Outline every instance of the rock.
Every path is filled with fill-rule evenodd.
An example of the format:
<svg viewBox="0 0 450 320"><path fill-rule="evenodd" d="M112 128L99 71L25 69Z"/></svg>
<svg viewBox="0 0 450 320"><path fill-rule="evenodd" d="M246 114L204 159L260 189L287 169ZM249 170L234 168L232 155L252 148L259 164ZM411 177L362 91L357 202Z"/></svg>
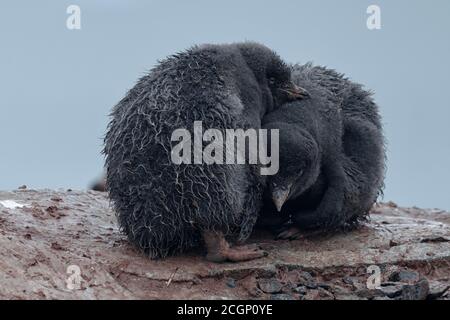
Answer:
<svg viewBox="0 0 450 320"><path fill-rule="evenodd" d="M320 288L316 289L314 289L308 290L306 294L304 295L302 295L302 299L305 300L333 300L335 299L334 295L330 292L324 289Z"/></svg>
<svg viewBox="0 0 450 320"><path fill-rule="evenodd" d="M333 294L327 290L323 288L319 288L319 296L321 300L334 300L335 298Z"/></svg>
<svg viewBox="0 0 450 320"><path fill-rule="evenodd" d="M230 288L235 288L236 286L236 280L232 278L227 278L226 281L226 285Z"/></svg>
<svg viewBox="0 0 450 320"><path fill-rule="evenodd" d="M319 285L317 286L328 291L330 291L331 287L331 285L324 283L320 283L316 284Z"/></svg>
<svg viewBox="0 0 450 320"><path fill-rule="evenodd" d="M368 300L362 297L358 296L356 296L358 295L347 293L349 294L335 294L335 300Z"/></svg>
<svg viewBox="0 0 450 320"><path fill-rule="evenodd" d="M357 290L355 293L360 297L366 299L373 299L377 297L385 297L385 294L379 289L364 289L360 290Z"/></svg>
<svg viewBox="0 0 450 320"><path fill-rule="evenodd" d="M446 283L450 270L450 243L444 239L450 239L450 213L410 208L390 207L383 204L377 205L370 221L352 232L302 241L275 241L270 234L257 231L250 242L263 244L270 254L263 259L239 263L214 264L205 260L202 254L196 251L156 261L150 260L131 246L119 229L105 193L100 192L60 191L24 189L0 193L0 299L209 299L213 297L224 299L267 299L271 298L344 299L395 299L450 299L450 294L441 287L437 288L434 281ZM406 271L427 276L426 280L416 280L412 274L398 274L395 282L391 281L385 285L394 287L367 290L367 268L373 265L381 266L383 280L390 278L386 271L408 267ZM68 290L68 285L80 271L81 290ZM396 285L405 286L399 296ZM16 202L20 206L11 206L7 204ZM259 287L265 287L264 293Z"/></svg>
<svg viewBox="0 0 450 320"><path fill-rule="evenodd" d="M429 293L429 284L427 280L425 279L421 279L418 283L411 285L404 285L402 291L400 299L403 300L425 300L427 297Z"/></svg>
<svg viewBox="0 0 450 320"><path fill-rule="evenodd" d="M354 279L352 277L346 276L341 280L346 284L353 285L354 281Z"/></svg>
<svg viewBox="0 0 450 320"><path fill-rule="evenodd" d="M420 276L419 275L417 272L408 271L404 270L400 270L393 273L389 278L390 281L397 282L414 282L418 281Z"/></svg>
<svg viewBox="0 0 450 320"><path fill-rule="evenodd" d="M299 277L298 284L305 287L309 289L317 289L318 287L318 285L316 281L309 272L301 272L299 275Z"/></svg>
<svg viewBox="0 0 450 320"><path fill-rule="evenodd" d="M51 244L51 248L55 250L64 250L64 248L57 242L52 242ZM30 238L31 236L32 235L27 234L28 235L29 235Z"/></svg>
<svg viewBox="0 0 450 320"><path fill-rule="evenodd" d="M399 296L402 294L403 286L398 284L382 284L380 291L386 296L390 298L394 298Z"/></svg>
<svg viewBox="0 0 450 320"><path fill-rule="evenodd" d="M381 301L388 300L395 300L393 299L392 299L386 296L376 296L372 299L371 300L379 301L377 300L383 300Z"/></svg>
<svg viewBox="0 0 450 320"><path fill-rule="evenodd" d="M395 202L391 201L390 201L386 203L387 206L393 208L397 208L398 206Z"/></svg>
<svg viewBox="0 0 450 320"><path fill-rule="evenodd" d="M289 294L272 294L270 298L272 300L296 300L296 299L293 295Z"/></svg>
<svg viewBox="0 0 450 320"><path fill-rule="evenodd" d="M318 288L318 284L315 282L304 282L303 284L306 288L311 289L316 289Z"/></svg>
<svg viewBox="0 0 450 320"><path fill-rule="evenodd" d="M311 289L313 290L308 290L306 295L302 296L302 300L318 300L320 299L319 290L315 289Z"/></svg>
<svg viewBox="0 0 450 320"><path fill-rule="evenodd" d="M398 243L392 240L390 240L389 245L390 247L394 247L400 245Z"/></svg>
<svg viewBox="0 0 450 320"><path fill-rule="evenodd" d="M439 298L445 294L450 288L450 284L448 281L444 282L440 281L429 281L429 293L427 299L430 300L434 300Z"/></svg>
<svg viewBox="0 0 450 320"><path fill-rule="evenodd" d="M313 277L310 272L304 271L302 271L298 273L299 277L306 280L311 280L311 281L315 279Z"/></svg>
<svg viewBox="0 0 450 320"><path fill-rule="evenodd" d="M258 284L256 278L252 275L249 276L239 281L240 285L241 284L245 291L247 295L254 298L254 297L258 297L261 295L261 291L259 290L257 286Z"/></svg>
<svg viewBox="0 0 450 320"><path fill-rule="evenodd" d="M432 237L430 238L426 238L421 240L421 243L431 243L446 242L450 242L450 238L440 237Z"/></svg>
<svg viewBox="0 0 450 320"><path fill-rule="evenodd" d="M307 288L304 286L299 286L295 288L294 291L294 292L298 293L302 295L305 295L307 292Z"/></svg>
<svg viewBox="0 0 450 320"><path fill-rule="evenodd" d="M439 298L439 300L450 300L450 289L447 289Z"/></svg>
<svg viewBox="0 0 450 320"><path fill-rule="evenodd" d="M258 286L263 292L268 293L278 293L282 291L282 285L278 280L272 279L260 279L258 282Z"/></svg>

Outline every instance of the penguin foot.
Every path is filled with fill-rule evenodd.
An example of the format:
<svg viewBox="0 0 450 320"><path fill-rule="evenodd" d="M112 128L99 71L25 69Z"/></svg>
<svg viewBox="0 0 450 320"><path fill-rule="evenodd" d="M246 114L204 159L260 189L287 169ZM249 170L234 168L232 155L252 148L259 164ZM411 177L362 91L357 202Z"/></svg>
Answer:
<svg viewBox="0 0 450 320"><path fill-rule="evenodd" d="M245 246L238 246L234 247L231 247L224 250L218 252L208 253L206 259L213 262L226 262L224 261L238 262L247 261L261 258L267 256L268 254L266 251Z"/></svg>
<svg viewBox="0 0 450 320"><path fill-rule="evenodd" d="M305 238L305 236L301 231L301 230L294 226L291 226L281 231L280 232L276 237L277 240L299 240Z"/></svg>
<svg viewBox="0 0 450 320"><path fill-rule="evenodd" d="M228 261L235 262L239 262L252 260L264 257L268 255L268 253L255 244L246 245L231 247L227 241L222 233L218 232L209 231L205 231L203 234L207 251L206 259L209 261L216 262L218 263Z"/></svg>
<svg viewBox="0 0 450 320"><path fill-rule="evenodd" d="M315 231L314 230L308 231L302 230L294 226L289 226L282 230L280 231L276 237L276 240L298 240L307 239L313 237L318 236L323 234L323 231L319 230Z"/></svg>

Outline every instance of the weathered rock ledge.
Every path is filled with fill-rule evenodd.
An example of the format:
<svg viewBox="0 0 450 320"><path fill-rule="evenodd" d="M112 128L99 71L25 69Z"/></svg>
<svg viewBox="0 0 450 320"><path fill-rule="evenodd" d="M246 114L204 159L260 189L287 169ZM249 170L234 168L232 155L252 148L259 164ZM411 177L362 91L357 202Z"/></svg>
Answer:
<svg viewBox="0 0 450 320"><path fill-rule="evenodd" d="M450 299L450 213L437 210L424 210L416 208L400 208L391 203L377 205L373 210L370 222L353 232L326 237L293 241L274 241L270 235L259 235L252 238L251 242L258 242L270 252L268 258L237 264L215 264L205 261L199 251L159 261L150 260L133 249L119 231L105 194L91 191L87 192L69 191L65 192L25 190L0 193L0 299L301 299ZM380 271L381 286L373 290L370 284L376 284L368 271L376 272L378 267ZM79 269L81 278L76 277ZM76 279L81 279L80 287Z"/></svg>

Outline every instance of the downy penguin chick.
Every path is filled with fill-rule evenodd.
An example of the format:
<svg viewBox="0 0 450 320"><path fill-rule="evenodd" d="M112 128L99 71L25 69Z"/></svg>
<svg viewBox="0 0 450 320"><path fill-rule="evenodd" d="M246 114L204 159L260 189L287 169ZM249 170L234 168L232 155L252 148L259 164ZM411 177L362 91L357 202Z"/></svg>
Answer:
<svg viewBox="0 0 450 320"><path fill-rule="evenodd" d="M241 261L263 257L265 252L247 247L230 247L229 241L243 241L247 239L257 219L262 200L264 181L256 165L228 164L174 164L171 160L172 147L177 143L172 140L173 130L186 129L192 134L194 121L201 121L204 129L260 129L262 117L287 102L306 97L308 93L292 83L290 69L275 52L260 44L248 42L228 45L201 45L171 56L162 61L147 75L142 78L113 109L105 140L104 152L106 156L107 188L121 228L131 242L154 259L181 252L198 245L202 238L208 251L207 259L214 261Z"/></svg>

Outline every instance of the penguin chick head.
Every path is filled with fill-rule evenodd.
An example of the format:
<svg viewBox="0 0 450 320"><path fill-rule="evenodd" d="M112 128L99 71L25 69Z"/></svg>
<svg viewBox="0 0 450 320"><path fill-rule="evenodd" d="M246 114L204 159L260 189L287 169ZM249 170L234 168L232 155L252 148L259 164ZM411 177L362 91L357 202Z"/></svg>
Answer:
<svg viewBox="0 0 450 320"><path fill-rule="evenodd" d="M274 51L263 45L252 42L246 42L237 45L247 64L254 74L265 97L269 105L269 111L278 108L283 104L290 101L305 99L310 96L307 90L294 84L291 78L291 68Z"/></svg>
<svg viewBox="0 0 450 320"><path fill-rule="evenodd" d="M317 179L320 171L319 148L314 138L306 131L294 123L294 124L282 122L266 124L264 128L275 128L279 129L279 169L278 174L268 177L268 190L279 213L283 206L288 200L297 198L299 196L312 186Z"/></svg>

